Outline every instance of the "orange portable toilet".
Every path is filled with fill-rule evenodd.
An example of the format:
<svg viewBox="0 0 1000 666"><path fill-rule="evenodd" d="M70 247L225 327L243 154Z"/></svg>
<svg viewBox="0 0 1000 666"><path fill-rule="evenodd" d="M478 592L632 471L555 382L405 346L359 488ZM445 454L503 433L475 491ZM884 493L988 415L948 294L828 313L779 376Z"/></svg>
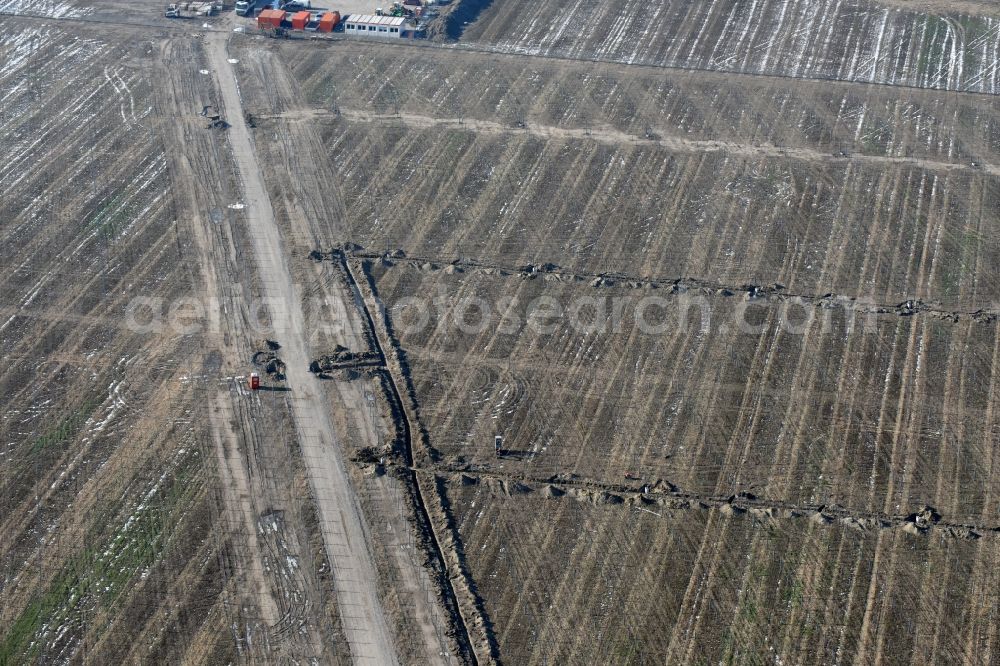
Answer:
<svg viewBox="0 0 1000 666"><path fill-rule="evenodd" d="M328 12L323 15L319 23L319 31L325 33L329 33L333 31L337 24L339 24L341 16L339 12Z"/></svg>
<svg viewBox="0 0 1000 666"><path fill-rule="evenodd" d="M311 14L307 11L300 11L294 14L293 13L291 20L293 29L298 30L304 30L310 21L311 19Z"/></svg>

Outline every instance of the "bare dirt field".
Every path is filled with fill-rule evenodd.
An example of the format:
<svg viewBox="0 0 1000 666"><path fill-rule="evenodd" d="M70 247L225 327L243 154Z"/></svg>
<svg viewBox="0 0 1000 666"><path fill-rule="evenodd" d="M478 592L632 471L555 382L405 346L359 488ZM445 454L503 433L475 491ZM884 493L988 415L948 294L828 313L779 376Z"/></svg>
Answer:
<svg viewBox="0 0 1000 666"><path fill-rule="evenodd" d="M8 29L5 111L4 227L3 380L4 629L0 657L4 663L71 660L159 662L320 657L329 662L348 655L306 475L283 399L250 395L243 380L256 341L232 338L232 324L224 317L214 327L195 315L189 334L172 325L189 323L186 315L170 316L182 298L197 299L206 308L205 285L218 285L213 273L200 273L202 248L234 261L219 266L230 289L213 294L225 312L246 311L257 289L254 276L237 260L248 243L237 223L232 165L224 159L225 135L206 127L200 105L218 99L199 68L197 42L139 41L85 29L75 36L58 27L5 18ZM208 178L211 192L198 191ZM132 309L135 297L147 305Z"/></svg>
<svg viewBox="0 0 1000 666"><path fill-rule="evenodd" d="M996 625L997 601L990 570L998 555L996 539L974 541L913 535L902 530L867 530L836 520L790 512L703 506L693 502L629 502L553 495L552 487L505 488L498 483L459 477L447 482L446 495L455 504L458 526L465 539L467 556L508 663L875 663L880 657L889 663L988 663L997 650Z"/></svg>
<svg viewBox="0 0 1000 666"><path fill-rule="evenodd" d="M0 2L0 283L0 663L613 663L993 663L1000 650L995 574L1000 536L998 456L1000 130L997 99L1000 17L992 3L762 1L693 3L451 2L428 39L387 44L344 37L265 39L227 12L206 21L167 21L159 2ZM248 390L249 372L261 373L263 390Z"/></svg>
<svg viewBox="0 0 1000 666"><path fill-rule="evenodd" d="M992 439L996 315L993 262L996 179L989 142L964 139L985 127L961 119L991 114L993 99L920 90L735 77L452 52L447 69L425 48L376 46L339 44L295 61L293 84L276 72L297 44L251 55L265 85L248 103L265 132L301 125L319 128L348 215L356 263L385 303L412 378L416 415L428 434L423 466L439 481L462 550L454 562L476 583L486 627L502 660L544 663L553 642L569 643L560 657L575 663L599 649L614 663L639 663L655 654L682 661L758 661L773 651L792 664L841 654L864 661L885 650L921 662L925 648L905 642L913 628L882 607L833 606L833 596L816 602L815 612L837 624L837 638L819 647L805 635L734 637L721 630L741 613L738 586L706 595L719 635L675 637L674 619L643 628L631 617L654 601L608 596L621 607L603 631L578 579L636 570L596 554L612 548L642 549L616 525L658 501L721 512L754 532L762 515L800 539L822 524L893 563L911 539L990 543L998 525ZM538 495L599 508L602 524L585 555L558 549L565 530L548 511L512 505ZM996 596L981 588L978 597L956 595L942 617L963 618L955 633L996 646L984 618L996 612ZM566 306L587 302L575 315L594 330L582 332L565 321L542 335L528 327L527 305L544 296ZM685 582L724 551L774 587L753 547L686 555ZM881 595L896 573L830 571L816 576L847 576L845 595ZM536 601L517 575L553 580L550 567L565 572L563 601L549 588ZM652 297L660 330L652 336L635 331L635 307ZM498 574L491 563L518 548L528 570ZM412 307L393 307L416 296L434 296L424 325ZM498 536L501 518L481 518L486 508L509 512L510 535ZM274 82L301 89L310 108L288 101ZM981 654L963 638L941 660ZM651 595L676 593L677 582L638 585ZM905 566L931 567L931 554L922 545ZM991 545L960 566L983 571ZM683 512L662 527L666 535L692 516ZM478 327L482 302L492 309L488 326ZM504 436L504 456L494 455L493 436ZM710 531L693 539L713 544L724 538ZM622 304L622 325L615 329L614 302ZM492 488L470 501L468 486ZM984 594L992 610L977 616Z"/></svg>
<svg viewBox="0 0 1000 666"><path fill-rule="evenodd" d="M997 91L996 53L1000 43L1000 23L995 3L942 3L932 12L917 11L905 0L825 2L821 0L713 1L695 3L675 0L653 4L637 1L610 4L571 0L544 2L525 1L488 3L473 23L462 26L467 19L460 10L448 32L469 42L491 46L506 52L648 64L680 68L757 73L780 77L829 79L993 93Z"/></svg>
<svg viewBox="0 0 1000 666"><path fill-rule="evenodd" d="M206 371L188 349L199 345L200 336L181 337L156 331L138 335L125 325L126 306L135 293L166 299L191 293L192 277L178 230L167 161L162 144L152 136L152 88L146 74L153 46L149 42L117 43L5 18L2 45L4 59L2 211L3 321L0 336L3 356L2 483L3 516L0 662L62 662L82 653L95 660L178 660L191 652L226 660L237 652L221 604L233 592L230 582L234 541L215 530L222 520L210 478L204 410L186 381Z"/></svg>

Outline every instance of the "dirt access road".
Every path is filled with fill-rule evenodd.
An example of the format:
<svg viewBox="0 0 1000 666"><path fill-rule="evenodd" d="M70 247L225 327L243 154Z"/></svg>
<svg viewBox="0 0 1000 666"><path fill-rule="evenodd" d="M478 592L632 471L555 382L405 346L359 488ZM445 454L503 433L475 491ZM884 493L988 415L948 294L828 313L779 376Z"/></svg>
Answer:
<svg viewBox="0 0 1000 666"><path fill-rule="evenodd" d="M245 215L275 336L282 343L294 419L316 501L326 550L332 569L343 626L354 662L380 665L397 663L390 632L376 592L376 570L359 504L351 488L322 392L315 379L308 371L309 360L301 301L282 249L282 241L248 128L244 120L239 90L227 50L228 34L213 34L207 38L207 50L218 79L223 106L231 123L229 138L244 190Z"/></svg>
<svg viewBox="0 0 1000 666"><path fill-rule="evenodd" d="M366 110L339 108L340 117L353 122L395 124L417 129L443 128L465 130L483 134L501 135L523 133L545 139L586 140L616 146L626 145L630 146L657 145L679 154L722 153L748 158L778 158L824 163L861 163L877 165L908 165L932 171L980 171L993 175L1000 175L1000 165L989 163L976 163L883 155L847 154L837 155L811 148L773 145L762 143L753 144L719 140L700 140L671 136L668 128L651 127L652 136L646 137L621 131L609 126L602 127L570 128L526 122L522 127L512 127L503 123L472 118L438 117L404 112L394 113L373 113ZM274 115L269 117L297 120L336 119L338 115L325 110L318 109L305 111L298 110Z"/></svg>

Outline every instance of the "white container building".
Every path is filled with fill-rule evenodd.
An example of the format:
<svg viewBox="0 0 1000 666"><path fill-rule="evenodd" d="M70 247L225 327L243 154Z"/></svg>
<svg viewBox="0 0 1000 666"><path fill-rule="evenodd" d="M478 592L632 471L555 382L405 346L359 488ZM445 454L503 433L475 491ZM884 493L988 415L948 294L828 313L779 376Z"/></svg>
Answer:
<svg viewBox="0 0 1000 666"><path fill-rule="evenodd" d="M401 17L353 14L344 19L344 31L347 36L351 35L396 38L401 38L404 29L405 19Z"/></svg>

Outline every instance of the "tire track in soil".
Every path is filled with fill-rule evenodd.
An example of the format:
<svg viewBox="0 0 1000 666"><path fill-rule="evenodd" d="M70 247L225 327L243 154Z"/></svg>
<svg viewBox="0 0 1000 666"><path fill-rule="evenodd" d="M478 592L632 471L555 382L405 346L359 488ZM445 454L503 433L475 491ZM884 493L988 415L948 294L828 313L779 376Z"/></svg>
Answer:
<svg viewBox="0 0 1000 666"><path fill-rule="evenodd" d="M314 378L309 375L306 337L301 301L292 280L282 241L242 109L242 104L234 70L228 60L228 35L212 35L205 45L215 70L223 103L232 124L227 134L244 192L246 221L253 241L254 256L262 279L262 293L268 300L272 325L284 348L291 408L316 501L324 542L333 571L338 608L354 662L384 665L397 663L390 632L375 589L376 571L360 507L348 480L339 445L333 438L333 429L323 395Z"/></svg>
<svg viewBox="0 0 1000 666"><path fill-rule="evenodd" d="M227 387L206 391L207 409L213 422L211 456L215 458L219 483L218 497L228 530L214 534L217 544L226 541L233 544L226 575L228 622L238 649L250 659L273 660L277 655L304 656L316 648L312 631L287 639L273 633L284 618L290 618L293 612L302 620L304 607L288 603L302 591L296 585L302 581L284 580L265 573L263 537L258 538L256 521L260 510L255 501L255 491L262 480L256 462L260 455L260 424L250 413L232 378L217 378L209 384L222 384ZM232 283L237 276L247 278L239 269L237 250L227 228L220 224L208 224L200 212L195 212L188 227L194 238L196 264L204 267L200 272L206 294L222 298L223 302L237 303L240 299L239 286ZM167 162L173 184L202 183L195 173L213 173L211 142L194 142L187 139L185 152L175 151L180 158ZM236 358L242 354L237 311L220 320L219 339L212 342ZM203 211L218 203L206 198L202 187L177 187L183 202L181 207L191 211ZM163 62L174 62L180 47L166 42L163 46ZM179 101L186 97L171 90L163 93ZM166 74L161 81L167 89L172 77ZM177 140L166 131L168 141ZM247 608L248 598L255 601Z"/></svg>
<svg viewBox="0 0 1000 666"><path fill-rule="evenodd" d="M237 643L250 660L311 657L325 653L321 636L327 625L312 615L312 610L321 608L313 596L315 579L302 567L290 565L289 556L296 562L308 561L299 531L286 529L285 521L275 521L272 529L264 530L263 522L275 506L289 506L287 476L279 463L271 466L267 434L286 428L267 427L259 416L263 410L259 395L250 394L238 378L209 373L190 379L209 387L206 395L213 424L214 453L219 471L219 497L229 530L215 536L233 541L233 599L227 602ZM196 256L205 284L205 292L230 305L217 320L216 353L233 360L250 356L250 343L244 334L248 327L248 314L237 305L246 300L240 285L253 284L256 279L243 260L242 241L232 220L210 224L195 212L190 228L195 237ZM170 168L173 183L203 182L186 158ZM176 189L193 198L183 207L196 212L219 204L193 193L201 189L181 186ZM210 150L189 140L185 145L190 155L208 155ZM258 608L250 608L238 597L254 589ZM212 158L197 165L198 173L211 172ZM334 633L334 644L343 645L340 633Z"/></svg>
<svg viewBox="0 0 1000 666"><path fill-rule="evenodd" d="M357 488L362 506L372 525L390 521L385 536L375 536L374 545L385 609L394 625L400 660L410 661L417 654L430 663L438 663L457 655L469 662L469 649L459 643L461 631L457 629L434 578L445 570L434 566L435 559L427 543L426 530L417 526L419 561L410 550L400 551L389 534L410 534L414 527L414 488L411 480L392 476ZM314 293L341 306L336 317L350 323L351 333L339 341L351 348L364 349L363 357L375 357L372 331L360 315L362 308L346 310L358 304L341 267L333 265L309 267L299 260L320 237L341 237L340 228L347 216L337 191L328 187L334 176L322 167L324 155L316 149L323 144L309 126L286 127L286 132L273 135L265 129L258 134L267 141L259 146L268 164L278 165L296 182L271 190L275 211L283 229L295 277L306 282L303 294ZM253 98L261 81L268 81L266 88L275 108L294 108L302 93L283 67L270 67L251 50L239 50L240 80L247 98ZM342 377L333 384L340 404L333 413L336 427L351 427L341 420L353 418L360 440L349 434L342 441L351 441L360 449L383 446L368 399L375 396ZM385 369L365 371L374 381L373 391L389 401L382 406L390 413L390 431L394 426L399 446L399 409L392 402ZM327 343L312 339L312 354ZM274 175L277 183L284 179L280 172Z"/></svg>
<svg viewBox="0 0 1000 666"><path fill-rule="evenodd" d="M657 146L678 153L693 154L724 153L750 159L788 159L829 164L863 163L878 166L908 166L931 171L952 172L956 171L981 172L995 176L1000 175L1000 165L985 163L962 163L920 158L858 154L839 155L802 147L785 147L773 145L738 143L729 141L688 139L671 136L669 130L662 128L652 128L649 138L616 130L610 127L592 128L568 128L530 123L514 126L496 122L466 118L435 117L409 113L382 114L365 111L340 108L337 113L319 109L292 111L278 114L254 116L261 119L277 119L312 122L325 119L335 120L339 118L349 122L395 124L418 130L433 129L449 129L486 134L525 134L548 140L565 140L588 141L617 146Z"/></svg>

